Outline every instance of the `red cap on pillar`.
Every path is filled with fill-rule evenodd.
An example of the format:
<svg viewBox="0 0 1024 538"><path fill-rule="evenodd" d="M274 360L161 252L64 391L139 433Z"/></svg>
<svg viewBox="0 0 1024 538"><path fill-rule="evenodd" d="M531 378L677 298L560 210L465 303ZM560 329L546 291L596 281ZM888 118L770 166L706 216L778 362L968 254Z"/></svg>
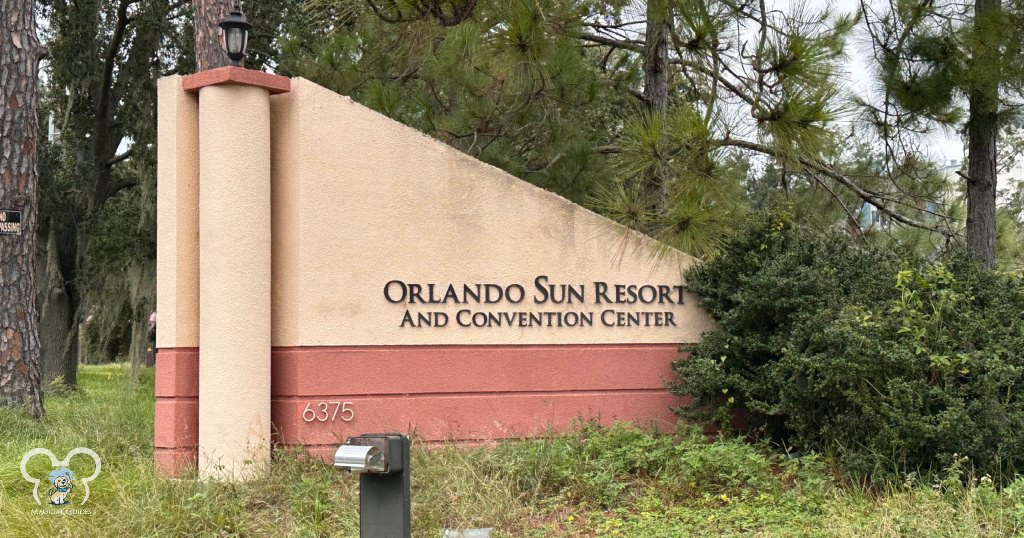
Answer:
<svg viewBox="0 0 1024 538"><path fill-rule="evenodd" d="M232 66L226 66L185 76L183 80L183 90L190 92L197 92L203 87L228 84L255 86L267 89L271 95L290 92L290 79L286 77L255 70Z"/></svg>

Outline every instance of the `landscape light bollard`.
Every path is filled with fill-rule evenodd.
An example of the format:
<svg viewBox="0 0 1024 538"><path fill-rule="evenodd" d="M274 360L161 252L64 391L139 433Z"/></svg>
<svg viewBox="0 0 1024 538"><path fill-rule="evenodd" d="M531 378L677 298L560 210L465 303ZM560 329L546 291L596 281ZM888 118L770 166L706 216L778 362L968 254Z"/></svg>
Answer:
<svg viewBox="0 0 1024 538"><path fill-rule="evenodd" d="M360 474L360 538L409 538L411 534L410 451L411 442L407 435L391 433L387 434L365 434L350 438L336 450L334 465Z"/></svg>

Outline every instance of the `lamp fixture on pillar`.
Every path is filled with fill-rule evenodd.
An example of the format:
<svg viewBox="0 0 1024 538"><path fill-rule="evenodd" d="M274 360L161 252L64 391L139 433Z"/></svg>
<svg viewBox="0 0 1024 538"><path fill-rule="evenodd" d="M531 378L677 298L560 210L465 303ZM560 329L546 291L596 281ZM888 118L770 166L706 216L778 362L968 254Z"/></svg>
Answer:
<svg viewBox="0 0 1024 538"><path fill-rule="evenodd" d="M232 65L241 67L245 54L247 43L248 32L251 27L241 10L240 2L236 2L229 15L220 21L219 25L222 30L223 38L223 45Z"/></svg>

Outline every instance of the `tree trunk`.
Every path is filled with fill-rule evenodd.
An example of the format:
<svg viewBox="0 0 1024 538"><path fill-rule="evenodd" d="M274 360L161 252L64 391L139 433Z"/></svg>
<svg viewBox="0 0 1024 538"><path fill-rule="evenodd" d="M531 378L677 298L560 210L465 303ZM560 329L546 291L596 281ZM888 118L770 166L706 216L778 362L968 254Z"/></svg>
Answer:
<svg viewBox="0 0 1024 538"><path fill-rule="evenodd" d="M983 42L973 53L971 68L975 75L969 93L968 146L967 213L966 230L968 251L980 262L988 266L994 266L996 262L996 216L998 109L999 105L998 82L998 49ZM986 22L998 16L1001 9L1000 0L976 0L974 24L979 37L985 35ZM997 36L988 36L995 41Z"/></svg>
<svg viewBox="0 0 1024 538"><path fill-rule="evenodd" d="M130 293L133 298L132 311L132 332L129 353L131 364L131 377L133 384L138 382L140 368L146 364L150 333L149 323L151 314L155 308L155 260L146 259L142 262L135 263L131 271Z"/></svg>
<svg viewBox="0 0 1024 538"><path fill-rule="evenodd" d="M77 382L77 373L79 361L78 320L79 296L76 288L79 238L83 232L83 224L70 222L61 213L48 216L46 243L39 254L37 300L40 319L41 360L43 383L48 384L59 378L67 385L74 386Z"/></svg>
<svg viewBox="0 0 1024 538"><path fill-rule="evenodd" d="M996 204L997 192L996 163L997 113L979 111L975 104L977 100L972 97L970 101L970 118L968 124L968 152L967 215L966 230L968 251L980 262L990 267L996 264Z"/></svg>
<svg viewBox="0 0 1024 538"><path fill-rule="evenodd" d="M36 296L39 300L42 379L45 386L59 378L66 380L64 376L66 367L65 352L69 336L68 329L72 315L70 304L59 269L56 243L57 230L51 227L48 236L43 263L36 268L40 285Z"/></svg>
<svg viewBox="0 0 1024 538"><path fill-rule="evenodd" d="M644 98L652 116L664 118L668 110L669 69L668 60L669 18L664 0L648 0L646 6L646 30L644 50ZM660 216L669 203L665 179L652 170L645 173L643 180L643 194L647 210L652 217ZM651 233L656 231L652 225L646 232Z"/></svg>
<svg viewBox="0 0 1024 538"><path fill-rule="evenodd" d="M233 2L229 0L193 0L194 12L195 48L196 72L202 71L230 65L226 52L221 43L221 31L218 24L229 12Z"/></svg>
<svg viewBox="0 0 1024 538"><path fill-rule="evenodd" d="M32 417L41 418L44 414L41 387L39 334L35 295L35 273L37 158L38 133L37 112L38 63L44 52L36 34L34 2L30 0L0 0L0 137L0 208L23 211L21 236L9 235L0 236L0 405L25 407Z"/></svg>
<svg viewBox="0 0 1024 538"><path fill-rule="evenodd" d="M668 96L669 76L668 53L669 25L667 9L663 0L648 0L646 7L647 26L644 49L644 97L649 107L653 113L665 114L668 109Z"/></svg>
<svg viewBox="0 0 1024 538"><path fill-rule="evenodd" d="M62 287L50 287L46 297L39 298L46 304L41 310L40 323L40 333L42 349L42 377L44 385L59 379L68 386L75 386L77 381L79 338L74 306L69 296Z"/></svg>

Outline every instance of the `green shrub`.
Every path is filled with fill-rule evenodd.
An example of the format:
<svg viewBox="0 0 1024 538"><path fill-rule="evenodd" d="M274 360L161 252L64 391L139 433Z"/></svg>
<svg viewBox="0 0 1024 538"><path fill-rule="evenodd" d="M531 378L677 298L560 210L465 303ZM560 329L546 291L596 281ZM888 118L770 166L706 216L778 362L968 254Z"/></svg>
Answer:
<svg viewBox="0 0 1024 538"><path fill-rule="evenodd" d="M878 477L904 471L929 471L951 463L957 454L967 457L979 472L1008 477L1024 462L1024 284L1020 277L988 271L967 260L956 258L930 262L860 242L838 233L821 233L799 228L782 215L759 215L728 243L719 257L690 271L687 283L720 325L690 350L690 357L675 364L678 379L673 392L692 395L695 404L679 410L685 418L725 423L735 409L745 408L751 433L766 436L795 451L815 450L834 452L845 469Z"/></svg>

